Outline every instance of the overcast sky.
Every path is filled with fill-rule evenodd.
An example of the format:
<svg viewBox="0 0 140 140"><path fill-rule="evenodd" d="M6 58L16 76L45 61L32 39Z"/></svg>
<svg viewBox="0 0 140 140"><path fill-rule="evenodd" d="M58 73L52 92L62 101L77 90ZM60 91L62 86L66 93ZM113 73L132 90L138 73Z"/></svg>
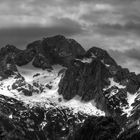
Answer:
<svg viewBox="0 0 140 140"><path fill-rule="evenodd" d="M108 50L110 54L114 57L119 64L123 65L123 67L127 67L136 72L140 72L140 8L140 0L0 0L0 45L1 47L7 44L11 44L15 45L20 48L24 48L28 43L37 39L40 39L44 37L51 36L58 34L62 34L68 37L76 39L85 49L89 49L90 47L95 46Z"/></svg>

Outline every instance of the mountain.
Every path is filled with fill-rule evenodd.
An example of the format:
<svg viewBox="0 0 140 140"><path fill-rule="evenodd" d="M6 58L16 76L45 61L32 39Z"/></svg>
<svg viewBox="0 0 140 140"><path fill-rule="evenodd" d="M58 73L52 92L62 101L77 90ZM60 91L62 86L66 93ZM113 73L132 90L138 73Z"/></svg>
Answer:
<svg viewBox="0 0 140 140"><path fill-rule="evenodd" d="M100 140L114 140L135 139L139 139L139 131L140 127L139 123L140 117L139 118L140 102L140 76L133 73L117 64L115 60L104 50L97 47L92 47L86 51L84 49L79 43L72 39L68 39L61 35L56 35L58 36L49 37L38 40L31 43L23 50L21 50L12 45L8 45L0 49L0 128L0 138L3 140L78 140Z"/></svg>

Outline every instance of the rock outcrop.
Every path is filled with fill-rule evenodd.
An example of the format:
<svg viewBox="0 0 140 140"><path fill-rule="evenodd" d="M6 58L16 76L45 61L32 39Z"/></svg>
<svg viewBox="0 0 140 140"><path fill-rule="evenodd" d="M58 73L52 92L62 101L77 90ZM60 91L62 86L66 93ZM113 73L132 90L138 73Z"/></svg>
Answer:
<svg viewBox="0 0 140 140"><path fill-rule="evenodd" d="M82 127L75 133L75 137L74 140L116 140L117 138L118 133L119 135L120 129L120 128L116 121L114 120L110 117L88 117L90 118L86 119Z"/></svg>
<svg viewBox="0 0 140 140"><path fill-rule="evenodd" d="M108 76L109 78L110 74L106 67L98 60L97 59L93 59L91 63L84 63L79 60L74 60L65 73L64 76L60 82L58 92L63 95L64 98L68 100L69 100L76 96L77 95L81 97L81 100L88 102L88 101L93 100L97 103L102 102L103 106L100 106L101 104L96 105L102 107L101 108L105 108L105 99L103 95L103 88L104 88L109 85Z"/></svg>
<svg viewBox="0 0 140 140"><path fill-rule="evenodd" d="M123 124L127 118L126 116L126 112L124 113L125 108L129 108L128 93L132 94L132 95L139 91L138 90L140 86L139 82L138 77L135 73L131 73L128 69L125 69L118 65L115 61L106 51L96 47L93 47L87 51L85 55L81 56L79 56L74 60L71 63L62 78L59 84L59 88L58 92L63 95L63 97L67 100L69 100L73 98L78 95L81 99L81 101L83 101L87 102L93 100L98 108L106 112L106 115L110 115L114 116L117 120Z"/></svg>

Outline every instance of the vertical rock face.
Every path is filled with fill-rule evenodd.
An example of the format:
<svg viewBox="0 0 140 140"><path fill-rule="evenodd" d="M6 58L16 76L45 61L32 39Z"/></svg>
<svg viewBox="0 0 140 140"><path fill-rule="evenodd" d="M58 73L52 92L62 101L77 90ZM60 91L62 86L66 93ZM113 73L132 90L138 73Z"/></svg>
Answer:
<svg viewBox="0 0 140 140"><path fill-rule="evenodd" d="M97 107L98 107L101 109L106 110L107 101L105 98L104 92L103 88L104 89L110 85L110 83L109 78L113 76L112 75L109 68L111 66L109 65L117 67L117 65L115 61L108 55L106 51L100 49L93 47L95 48L91 48L84 56L81 56L74 60L71 64L66 71L64 76L61 80L59 86L59 91L58 89L59 94L62 94L65 99L69 100L73 98L74 96L79 95L81 98L81 100L86 101L94 100L96 103Z"/></svg>
<svg viewBox="0 0 140 140"><path fill-rule="evenodd" d="M99 48L95 47L93 47L87 51L85 55L81 56L79 56L74 60L71 63L62 78L59 84L59 91L58 89L59 94L62 94L65 99L69 100L76 96L80 96L82 100L86 102L94 100L98 108L105 111L107 113L106 114L114 116L115 118L123 124L124 120L127 120L126 116L128 112L124 110L126 110L131 107L130 104L131 101L129 101L128 92L131 96L136 95L140 86L140 85L137 74L132 73L127 69L125 69L118 65L117 64L110 56L107 52Z"/></svg>
<svg viewBox="0 0 140 140"><path fill-rule="evenodd" d="M71 65L70 65L61 81L60 80L59 88L58 92L63 95L64 98L68 100L72 99L74 96L79 95L81 98L81 100L88 101L92 100L94 99L97 103L100 102L104 103L105 106L105 99L103 96L103 88L105 88L105 86L109 85L108 81L107 81L110 74L106 67L98 60L97 59L93 59L92 62L88 63L83 63L82 61L78 60L73 61Z"/></svg>
<svg viewBox="0 0 140 140"><path fill-rule="evenodd" d="M47 53L47 56L50 56L52 61L52 64L61 64L65 66L68 66L71 60L75 58L75 57L79 55L83 55L85 52L85 51L79 43L78 44L75 40L69 39L67 39L63 36L60 35L56 36L47 38L42 41L43 48L45 52L46 55Z"/></svg>

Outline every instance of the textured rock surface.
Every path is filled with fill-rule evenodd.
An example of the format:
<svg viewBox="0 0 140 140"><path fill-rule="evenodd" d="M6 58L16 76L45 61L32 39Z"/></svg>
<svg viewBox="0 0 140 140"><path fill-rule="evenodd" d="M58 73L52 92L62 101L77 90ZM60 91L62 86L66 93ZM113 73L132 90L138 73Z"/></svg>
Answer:
<svg viewBox="0 0 140 140"><path fill-rule="evenodd" d="M126 122L127 118L126 116L128 112L124 110L127 110L130 106L130 104L128 100L128 93L136 95L140 86L138 78L138 76L134 73L129 72L129 70L121 67L111 58L107 52L101 49L94 47L90 49L89 49L85 55L77 57L76 59L72 61L62 78L59 84L59 91L58 89L59 94L62 94L65 99L69 100L78 95L82 98L80 99L86 102L93 100L98 108L105 111L107 115L111 115L123 125Z"/></svg>
<svg viewBox="0 0 140 140"><path fill-rule="evenodd" d="M64 98L68 100L69 100L76 96L74 95L79 95L81 98L81 100L88 101L92 100L94 99L96 103L101 103L102 101L103 106L100 106L101 104L96 105L101 107L105 109L106 105L104 96L103 95L103 88L105 88L105 86L109 85L107 79L110 75L108 70L106 68L100 61L95 59L93 62L89 63L82 63L81 61L77 60L73 61L69 68L67 69L65 74L62 80L60 81L59 88L58 92L63 95Z"/></svg>
<svg viewBox="0 0 140 140"><path fill-rule="evenodd" d="M71 39L67 39L63 36L59 35L57 36L46 38L42 41L43 48L45 52L48 56L51 56L52 63L55 64L61 64L65 66L68 66L71 60L75 58L75 57L79 55L83 55L85 52L85 51L80 44L75 41L76 40Z"/></svg>
<svg viewBox="0 0 140 140"><path fill-rule="evenodd" d="M16 69L15 61L13 59L13 55L14 57L15 53L19 52L18 48L17 50L16 47L8 45L4 48L1 48L0 53L0 76L3 78L8 78L8 76L10 76L14 74L14 72L17 72L17 67Z"/></svg>
<svg viewBox="0 0 140 140"><path fill-rule="evenodd" d="M82 127L77 131L75 135L76 135L74 140L113 140L117 139L117 135L119 134L120 130L120 128L118 124L110 117L89 117L84 123Z"/></svg>

